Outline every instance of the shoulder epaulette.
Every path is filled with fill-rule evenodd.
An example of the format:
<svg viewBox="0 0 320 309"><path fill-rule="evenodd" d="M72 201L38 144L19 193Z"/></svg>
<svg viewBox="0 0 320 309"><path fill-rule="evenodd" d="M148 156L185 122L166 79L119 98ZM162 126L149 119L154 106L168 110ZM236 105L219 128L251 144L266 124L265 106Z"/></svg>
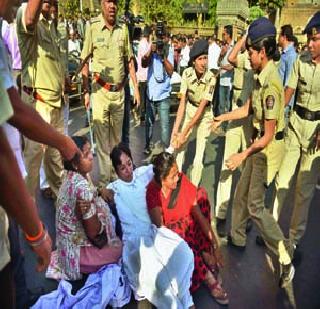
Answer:
<svg viewBox="0 0 320 309"><path fill-rule="evenodd" d="M90 23L91 24L92 24L96 23L100 21L100 19L98 16L96 17L91 18Z"/></svg>

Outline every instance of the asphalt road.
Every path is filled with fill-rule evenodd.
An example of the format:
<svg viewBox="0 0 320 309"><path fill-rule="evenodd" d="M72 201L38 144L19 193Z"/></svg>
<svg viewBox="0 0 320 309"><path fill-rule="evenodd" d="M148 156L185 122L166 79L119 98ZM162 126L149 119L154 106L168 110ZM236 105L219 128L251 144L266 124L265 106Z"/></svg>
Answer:
<svg viewBox="0 0 320 309"><path fill-rule="evenodd" d="M310 210L307 230L300 247L303 253L302 263L296 269L296 273L292 286L285 290L278 288L278 280L272 270L268 261L265 248L256 246L255 241L257 231L255 225L249 234L246 248L243 253L227 246L225 238L220 241L225 263L222 273L225 287L229 294L230 308L242 308L246 309L253 308L269 309L274 308L291 308L312 309L320 308L320 243L319 239L320 231L319 219L320 215L320 191L318 190L314 196ZM220 170L223 151L223 137L215 138L211 137L207 144L205 158L205 166L202 179L202 185L207 189L212 205L214 205L214 195ZM28 288L35 298L40 294L48 293L57 287L57 283L52 280L45 279L43 273L35 273L35 257L26 244L22 244L25 251L25 268ZM144 143L144 126L134 127L131 122L130 137L130 143L135 163L138 166L147 162L147 158L142 154ZM54 229L55 209L52 201L44 199L39 192L37 199L39 211L43 220L49 229L49 232L53 239L55 235ZM88 130L85 126L85 112L83 108L72 105L70 114L69 129L69 134L87 134ZM194 301L198 309L220 308L204 287L194 293ZM292 205L292 199L290 199L285 207L281 221L284 232L288 233L288 222ZM159 124L157 121L155 132L155 140L159 139ZM188 151L187 160L193 157L193 151L192 146ZM93 179L97 177L96 157ZM126 308L135 308L137 304L133 302ZM266 201L270 203L271 192L269 192Z"/></svg>

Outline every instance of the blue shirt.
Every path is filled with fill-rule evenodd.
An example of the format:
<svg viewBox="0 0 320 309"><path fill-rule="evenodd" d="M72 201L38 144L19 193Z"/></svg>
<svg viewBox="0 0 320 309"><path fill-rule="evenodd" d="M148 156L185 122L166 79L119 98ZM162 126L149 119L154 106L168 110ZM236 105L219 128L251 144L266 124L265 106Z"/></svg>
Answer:
<svg viewBox="0 0 320 309"><path fill-rule="evenodd" d="M283 51L281 54L280 62L279 67L279 73L284 87L287 86L290 74L294 63L297 57L297 54L293 43L290 43ZM291 107L293 104L294 96L293 95L290 101L289 104Z"/></svg>
<svg viewBox="0 0 320 309"><path fill-rule="evenodd" d="M149 100L154 101L160 101L165 99L169 97L171 90L171 86L170 82L171 78L167 73L163 64L161 58L157 53L153 53L151 57L150 64L148 68L148 78L147 76L148 84L147 93ZM169 49L169 52L167 58L169 62L173 65L174 61L174 57L172 49Z"/></svg>

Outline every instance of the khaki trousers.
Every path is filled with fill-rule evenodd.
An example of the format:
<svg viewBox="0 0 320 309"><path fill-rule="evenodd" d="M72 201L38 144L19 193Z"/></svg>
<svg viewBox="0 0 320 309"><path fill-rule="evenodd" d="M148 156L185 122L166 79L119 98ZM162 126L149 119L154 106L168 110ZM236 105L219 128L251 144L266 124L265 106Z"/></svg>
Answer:
<svg viewBox="0 0 320 309"><path fill-rule="evenodd" d="M99 182L99 186L106 186L109 182L113 180L113 175L110 157L110 153L114 146L121 142L121 138L122 126L124 114L124 90L117 92L109 92L102 88L97 84L93 82L92 101L93 125L96 141L96 148L100 174Z"/></svg>
<svg viewBox="0 0 320 309"><path fill-rule="evenodd" d="M181 172L185 157L185 152L190 141L196 138L196 148L195 157L194 157L190 179L195 186L198 186L201 180L202 173L203 167L203 160L205 148L208 137L210 133L209 125L209 121L213 118L211 107L208 107L204 110L202 118L199 121L197 125L195 125L190 134L187 141L179 151L177 154L176 161L179 169ZM195 114L198 108L194 106L189 103L187 103L185 115L181 131L183 130Z"/></svg>
<svg viewBox="0 0 320 309"><path fill-rule="evenodd" d="M284 151L284 140L279 141L273 140L263 151L253 155L246 160L240 179L237 185L233 204L231 234L232 240L236 245L243 246L246 244L246 224L249 216L257 226L269 249L278 256L280 256L279 249L279 243L285 240L284 236L277 222L272 215L269 210L265 208L264 202L266 189L275 176L280 166Z"/></svg>
<svg viewBox="0 0 320 309"><path fill-rule="evenodd" d="M44 168L47 180L50 187L56 196L58 195L59 188L61 184L61 178L63 170L61 155L57 149L40 144L26 138L25 145L24 155L27 173L26 180L26 184L31 195L34 197L39 184L39 172L42 160L44 164ZM36 110L45 121L51 125L59 132L63 134L64 132L64 127L63 108L59 107L54 107L44 102L34 99L32 95L28 95L22 90L22 100L36 109Z"/></svg>
<svg viewBox="0 0 320 309"><path fill-rule="evenodd" d="M290 226L290 240L296 245L302 237L305 231L308 218L308 211L315 189L316 184L320 173L320 151L312 152L314 142L315 132L320 125L320 121L310 121L302 119L293 111L288 128L288 134L286 138L286 149L285 156L276 179L276 197L274 202L273 215L277 221L288 193L292 184L295 173L297 170L297 178L296 185L294 189L294 206Z"/></svg>
<svg viewBox="0 0 320 309"><path fill-rule="evenodd" d="M249 146L252 135L252 123L251 116L240 120L232 121L229 125L227 129L225 140L224 158L223 159L217 191L216 204L216 214L217 218L222 219L226 218L228 208L231 194L232 180L232 176L234 172L228 169L225 164L226 161L232 154L240 152L244 150Z"/></svg>

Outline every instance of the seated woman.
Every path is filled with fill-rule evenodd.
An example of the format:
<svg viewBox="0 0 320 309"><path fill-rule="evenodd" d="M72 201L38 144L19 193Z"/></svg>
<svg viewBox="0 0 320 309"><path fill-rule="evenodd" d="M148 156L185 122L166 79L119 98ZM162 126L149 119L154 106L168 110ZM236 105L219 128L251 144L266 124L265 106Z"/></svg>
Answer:
<svg viewBox="0 0 320 309"><path fill-rule="evenodd" d="M140 167L134 170L131 152L125 145L120 144L112 150L110 157L119 179L108 185L108 189L114 190L114 199L122 228L123 236L123 259L124 269L137 300L141 300L145 298L157 308L188 308L193 306L193 301L189 291L193 269L194 261L192 252L185 241L175 233L164 227L158 228L152 224L147 210L146 199L146 186L153 177L152 165Z"/></svg>
<svg viewBox="0 0 320 309"><path fill-rule="evenodd" d="M52 253L51 262L46 275L47 277L56 279L77 280L82 278L82 273L87 274L95 272L104 265L113 263L117 263L122 253L122 244L120 239L116 236L114 225L114 219L107 204L102 198L98 196L97 191L88 178L88 173L91 172L93 165L93 157L90 144L86 137L76 136L72 138L81 151L78 156L73 162L69 161L64 162L66 173L64 180L60 188L57 200L56 225L56 243L57 249Z"/></svg>
<svg viewBox="0 0 320 309"><path fill-rule="evenodd" d="M203 189L197 189L188 179L184 174L180 174L174 156L171 154L163 152L153 158L153 164L154 178L148 185L146 194L147 204L152 222L158 227L165 226L177 233L187 242L193 251L195 258L195 263L192 281L191 292L197 290L203 281L210 289L210 293L219 304L228 304L228 299L227 294L221 286L221 280L218 274L221 259L218 253L217 242L213 231L210 224L210 205L205 192Z"/></svg>

